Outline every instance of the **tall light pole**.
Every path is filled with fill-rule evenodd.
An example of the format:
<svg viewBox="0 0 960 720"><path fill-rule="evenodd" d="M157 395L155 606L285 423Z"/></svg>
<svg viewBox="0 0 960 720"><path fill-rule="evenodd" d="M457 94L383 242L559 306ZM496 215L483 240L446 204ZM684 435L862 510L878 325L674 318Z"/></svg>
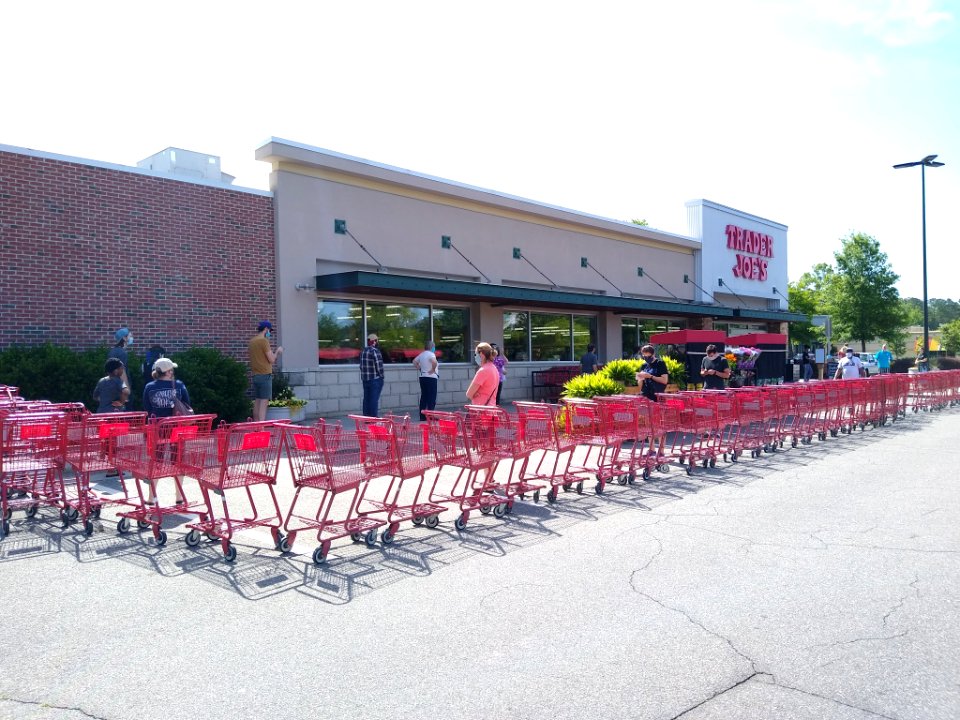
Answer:
<svg viewBox="0 0 960 720"><path fill-rule="evenodd" d="M943 167L945 163L935 161L937 154L927 156L919 161L894 165L893 169L898 169L921 166L922 208L922 248L923 270L923 353L929 362L929 328L928 305L927 273L926 237L925 198L925 167Z"/></svg>

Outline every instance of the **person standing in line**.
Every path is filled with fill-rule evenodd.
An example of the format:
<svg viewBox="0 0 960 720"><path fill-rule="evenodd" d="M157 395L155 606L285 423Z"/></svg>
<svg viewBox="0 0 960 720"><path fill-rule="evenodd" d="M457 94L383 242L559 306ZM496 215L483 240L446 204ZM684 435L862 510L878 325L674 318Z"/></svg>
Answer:
<svg viewBox="0 0 960 720"><path fill-rule="evenodd" d="M273 326L269 321L263 320L258 324L257 333L250 341L248 345L248 353L253 379L254 401L254 421L264 421L266 417L268 404L272 397L272 380L273 366L283 351L282 346L278 346L275 352L271 350L270 342Z"/></svg>
<svg viewBox="0 0 960 720"><path fill-rule="evenodd" d="M149 416L159 418L172 417L174 413L174 398L178 399L186 405L190 406L190 398L185 384L181 381L176 379L174 371L179 366L168 358L161 357L154 363L151 375L153 380L145 386L143 393L143 408ZM156 497L154 491L155 483L150 482L146 504L156 504ZM180 492L181 486L178 482L176 504L186 503L185 499Z"/></svg>
<svg viewBox="0 0 960 720"><path fill-rule="evenodd" d="M702 361L701 368L701 374L705 390L723 390L725 387L725 380L730 377L730 370L728 361L724 356L720 355L715 344L711 344L706 347L706 354Z"/></svg>
<svg viewBox="0 0 960 720"><path fill-rule="evenodd" d="M95 413L107 413L123 411L128 401L131 389L124 383L122 378L124 370L123 364L118 358L112 357L105 362L105 376L99 380L93 392L93 397L98 405Z"/></svg>
<svg viewBox="0 0 960 720"><path fill-rule="evenodd" d="M889 374L891 369L892 354L888 349L887 344L883 343L880 350L875 355L878 367L879 374Z"/></svg>
<svg viewBox="0 0 960 720"><path fill-rule="evenodd" d="M477 373L466 391L466 396L472 405L482 405L493 406L499 384L499 375L493 362L494 354L492 346L484 341L476 346L474 361L479 367Z"/></svg>
<svg viewBox="0 0 960 720"><path fill-rule="evenodd" d="M846 380L857 379L862 376L863 365L859 358L855 356L852 349L846 348L844 357L840 361L833 379L842 379Z"/></svg>
<svg viewBox="0 0 960 720"><path fill-rule="evenodd" d="M368 335L366 347L362 351L360 357L360 373L363 389L362 415L368 417L379 417L379 401L384 383L384 374L383 359L378 346L379 340L376 334L372 333Z"/></svg>
<svg viewBox="0 0 960 720"><path fill-rule="evenodd" d="M421 422L426 421L425 410L434 410L436 405L438 382L438 363L435 352L434 342L429 340L424 343L424 350L411 362L418 371L420 388L419 417Z"/></svg>
<svg viewBox="0 0 960 720"><path fill-rule="evenodd" d="M114 337L115 345L108 353L108 358L117 358L123 365L123 372L121 376L122 381L128 388L132 388L131 375L129 371L129 360L127 348L134 344L134 337L125 323L116 332ZM122 409L129 409L129 397L126 405Z"/></svg>
<svg viewBox="0 0 960 720"><path fill-rule="evenodd" d="M507 377L507 373L504 367L509 363L497 344L491 343L494 353L493 364L497 368L499 380L496 397L496 405L499 406L501 401L501 396L503 385Z"/></svg>
<svg viewBox="0 0 960 720"><path fill-rule="evenodd" d="M656 356L655 349L652 345L646 344L640 350L643 364L640 371L636 372L636 380L641 389L641 394L650 401L657 402L658 395L664 391L669 381L669 372L663 360ZM646 439L648 456L654 456L663 455L665 438L661 436L659 446L655 448L655 439L652 435Z"/></svg>
<svg viewBox="0 0 960 720"><path fill-rule="evenodd" d="M925 350L922 347L918 352L916 359L915 364L919 372L929 372L929 365L927 357Z"/></svg>
<svg viewBox="0 0 960 720"><path fill-rule="evenodd" d="M580 361L583 374L595 373L598 368L599 360L596 354L596 344L590 343L587 347L587 352L581 357Z"/></svg>
<svg viewBox="0 0 960 720"><path fill-rule="evenodd" d="M813 368L814 364L811 355L809 346L805 345L801 357L801 364L802 376L804 381L811 381L813 374Z"/></svg>

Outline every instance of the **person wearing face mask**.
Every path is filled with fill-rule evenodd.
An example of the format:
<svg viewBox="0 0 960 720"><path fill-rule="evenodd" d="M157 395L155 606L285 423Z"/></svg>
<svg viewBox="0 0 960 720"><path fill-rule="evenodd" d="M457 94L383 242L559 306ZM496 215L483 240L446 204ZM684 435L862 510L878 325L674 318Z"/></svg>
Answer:
<svg viewBox="0 0 960 720"><path fill-rule="evenodd" d="M269 401L272 399L272 381L273 365L283 351L282 346L278 346L276 351L271 350L270 339L273 327L269 321L263 320L258 324L257 333L250 341L248 347L248 354L253 378L254 400L254 420L259 421L265 420Z"/></svg>
<svg viewBox="0 0 960 720"><path fill-rule="evenodd" d="M702 361L701 370L701 376L703 380L703 385L705 390L723 390L725 386L724 381L730 377L730 373L729 364L726 358L719 354L716 344L711 344L706 347L706 355Z"/></svg>
<svg viewBox="0 0 960 720"><path fill-rule="evenodd" d="M653 345L646 344L641 349L641 356L644 364L636 374L637 381L641 388L641 394L648 399L657 402L657 395L664 391L669 381L669 375L667 367L663 360L656 356Z"/></svg>
<svg viewBox="0 0 960 720"><path fill-rule="evenodd" d="M434 351L435 347L434 342L427 340L424 345L424 350L411 362L418 371L420 388L421 392L419 406L419 415L421 423L426 420L424 410L434 410L436 405L438 378L438 362Z"/></svg>
<svg viewBox="0 0 960 720"><path fill-rule="evenodd" d="M379 417L379 400L384 384L384 373L383 358L378 346L380 340L376 334L372 333L368 335L366 347L362 351L360 357L360 374L363 387L362 415L368 417Z"/></svg>
<svg viewBox="0 0 960 720"><path fill-rule="evenodd" d="M114 336L115 345L108 353L108 359L114 358L120 361L123 365L123 371L120 377L125 385L129 388L132 388L128 364L129 360L127 348L133 345L134 341L133 335L125 323L116 332ZM131 405L128 399L126 406L119 409L131 409Z"/></svg>
<svg viewBox="0 0 960 720"><path fill-rule="evenodd" d="M861 378L863 366L859 358L855 356L852 349L846 348L844 355L839 362L834 378L847 380Z"/></svg>
<svg viewBox="0 0 960 720"><path fill-rule="evenodd" d="M476 346L474 361L479 367L477 372L466 392L466 396L472 405L494 405L499 383L499 374L493 362L494 354L492 346L484 341Z"/></svg>

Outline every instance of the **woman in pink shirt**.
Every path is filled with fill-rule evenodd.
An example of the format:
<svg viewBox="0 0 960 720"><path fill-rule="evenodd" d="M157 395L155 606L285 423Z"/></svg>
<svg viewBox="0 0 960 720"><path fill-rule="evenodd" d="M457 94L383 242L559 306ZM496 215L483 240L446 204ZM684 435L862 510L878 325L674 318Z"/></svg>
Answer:
<svg viewBox="0 0 960 720"><path fill-rule="evenodd" d="M493 362L494 353L490 344L482 342L477 345L474 360L480 366L466 392L466 396L473 405L494 405L499 384L499 373Z"/></svg>

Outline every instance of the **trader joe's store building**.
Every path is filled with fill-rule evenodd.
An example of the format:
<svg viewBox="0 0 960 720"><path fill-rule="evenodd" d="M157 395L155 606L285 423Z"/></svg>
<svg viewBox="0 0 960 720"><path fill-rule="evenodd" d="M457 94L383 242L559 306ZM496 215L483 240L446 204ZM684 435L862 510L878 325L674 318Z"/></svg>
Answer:
<svg viewBox="0 0 960 720"><path fill-rule="evenodd" d="M438 405L458 405L472 374L473 347L478 341L498 342L510 363L502 400L530 398L532 371L575 362L594 341L602 361L629 356L654 333L684 329L716 329L730 334L786 332L786 323L801 318L785 310L787 279L787 226L704 200L687 202L689 236L680 236L468 186L274 138L257 150L257 158L271 163L275 219L277 319L284 365L299 396L309 399L308 414L332 415L359 411L362 392L356 364L367 333L379 335L387 373L380 408L408 410L418 404L419 384L410 360L433 338L441 364Z"/></svg>

